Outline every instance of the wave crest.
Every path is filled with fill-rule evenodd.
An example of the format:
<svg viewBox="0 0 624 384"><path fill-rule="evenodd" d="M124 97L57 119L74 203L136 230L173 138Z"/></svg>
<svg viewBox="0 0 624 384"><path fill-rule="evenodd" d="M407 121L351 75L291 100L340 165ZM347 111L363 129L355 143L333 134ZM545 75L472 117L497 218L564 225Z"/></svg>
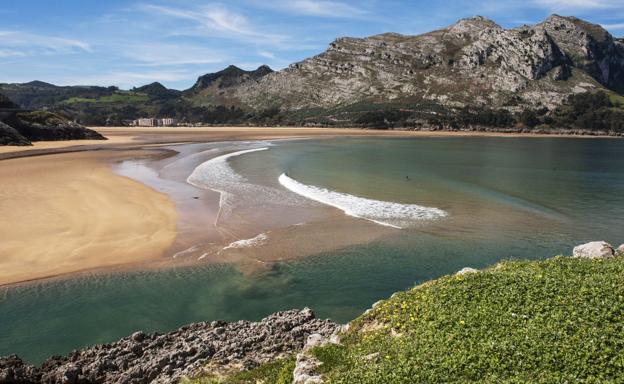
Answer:
<svg viewBox="0 0 624 384"><path fill-rule="evenodd" d="M303 184L291 178L285 174L281 174L279 178L280 184L291 191L306 198L340 209L347 215L368 220L375 223L386 226L401 229L417 221L438 219L447 216L446 212L440 209L431 207L426 207L414 204L404 204L370 199L333 191L324 188L313 186Z"/></svg>

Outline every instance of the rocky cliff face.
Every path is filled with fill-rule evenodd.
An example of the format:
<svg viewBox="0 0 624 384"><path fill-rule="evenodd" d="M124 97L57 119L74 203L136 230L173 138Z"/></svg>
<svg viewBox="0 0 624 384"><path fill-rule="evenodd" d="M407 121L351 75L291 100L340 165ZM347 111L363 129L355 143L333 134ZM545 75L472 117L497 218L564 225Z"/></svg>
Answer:
<svg viewBox="0 0 624 384"><path fill-rule="evenodd" d="M565 54L571 65L586 72L593 78L606 87L624 94L624 44L616 39L600 26L586 22L574 17L565 17L554 15L548 18L543 22L537 25L536 29L545 31Z"/></svg>
<svg viewBox="0 0 624 384"><path fill-rule="evenodd" d="M309 308L300 311L296 310L275 313L256 323L245 321L227 323L219 321L193 324L167 334L147 334L138 332L115 343L100 345L73 352L65 357L56 356L49 359L39 368L25 364L16 356L0 357L0 384L19 383L38 383L51 384L55 383L78 384L113 383L135 384L152 383L174 383L188 375L225 372L229 369L234 370L249 369L301 350L307 337L312 334L319 334L328 337L339 327L330 321L317 319Z"/></svg>
<svg viewBox="0 0 624 384"><path fill-rule="evenodd" d="M214 75L209 75L208 83L201 78L193 89L200 88L203 90L190 96L196 103L205 105L224 100L257 110L275 106L292 111L317 108L333 108L360 103L433 103L452 108L468 105L484 105L509 109L541 106L554 107L570 94L605 88L619 92L624 91L624 44L599 26L571 17L553 15L540 24L512 29L504 29L492 21L482 17L464 19L446 28L417 36L408 36L390 33L363 38L340 38L331 43L327 51L277 72L268 73L252 78L237 77L237 82L214 86Z"/></svg>

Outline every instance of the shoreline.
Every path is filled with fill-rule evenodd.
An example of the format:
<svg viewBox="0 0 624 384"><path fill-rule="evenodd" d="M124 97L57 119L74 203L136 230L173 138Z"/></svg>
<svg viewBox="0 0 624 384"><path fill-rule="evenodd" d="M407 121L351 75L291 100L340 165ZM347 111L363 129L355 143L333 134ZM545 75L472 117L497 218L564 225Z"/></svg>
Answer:
<svg viewBox="0 0 624 384"><path fill-rule="evenodd" d="M41 266L34 273L32 265L25 269L32 272L12 273L14 277L10 280L0 274L0 288L58 278L68 278L75 275L113 271L124 271L143 268L154 269L185 265L191 262L169 260L161 256L172 249L180 232L174 225L180 208L175 206L179 203L168 194L158 191L156 187L133 177L123 176L113 171L114 164L127 160L139 160L143 158L158 158L155 152L167 151L166 146L190 143L216 143L246 140L265 140L346 137L514 137L605 138L598 136L589 136L479 132L429 131L396 131L336 128L264 128L260 127L140 128L95 128L110 139L95 143L91 141L47 142L35 143L35 147L0 147L0 176L12 173L11 177L3 176L7 180L14 180L9 184L22 183L22 187L32 192L25 197L15 192L14 197L4 192L5 205L0 204L0 210L12 225L5 225L13 246L9 252L7 242L0 246L0 254L20 254L23 244L16 247L15 242L35 244L42 238L62 238L63 230L59 232L49 228L41 228L44 237L34 235L25 229L34 223L25 218L22 211L7 212L9 204L20 207L26 205L32 210L32 216L54 212L70 212L85 208L85 212L92 213L97 211L96 207L89 207L89 198L105 202L113 215L124 203L135 210L107 224L107 232L119 236L113 240L107 239L98 255L107 259L99 262L87 261L67 267L57 266L67 262L65 257L56 256L55 268L44 273L45 267ZM168 228L169 233L166 242L161 236L158 245L148 246L150 255L143 251L125 250L125 246L109 246L115 241L119 242L128 241L128 233L149 238L145 233L139 234L140 216L145 214L145 201L150 202L152 209L157 209L160 204L166 204L168 212L157 220L158 224L152 227L152 235L161 226ZM52 199L45 192L60 180L56 177L61 168L65 177L90 174L92 167L96 167L99 189L89 185L79 185L74 193L89 191L79 202L58 190ZM87 235L82 234L76 229L88 222L90 216L85 213L85 217L72 219L76 236L69 241L91 241ZM56 211L47 204L56 204L61 200L65 200L63 208ZM13 268L3 266L4 271L14 269L21 264L14 259L24 256L13 256ZM18 163L22 168L17 173L12 165ZM119 192L132 190L131 197ZM30 257L39 251L32 250ZM46 175L41 167L51 173ZM114 256L120 252L126 256ZM44 249L47 243L38 246ZM75 253L68 249L69 254Z"/></svg>
<svg viewBox="0 0 624 384"><path fill-rule="evenodd" d="M105 127L89 126L93 129L107 137L107 141L93 140L46 141L33 142L33 146L0 146L0 161L12 158L97 150L109 148L116 148L135 149L154 146L203 142L234 141L243 139L252 140L300 138L313 137L467 137L499 137L522 138L567 138L590 139L624 139L624 136L597 134L575 134L568 131L547 133L492 131L462 131L440 130L436 131L392 129L388 130L360 128L283 127L212 126L192 127Z"/></svg>

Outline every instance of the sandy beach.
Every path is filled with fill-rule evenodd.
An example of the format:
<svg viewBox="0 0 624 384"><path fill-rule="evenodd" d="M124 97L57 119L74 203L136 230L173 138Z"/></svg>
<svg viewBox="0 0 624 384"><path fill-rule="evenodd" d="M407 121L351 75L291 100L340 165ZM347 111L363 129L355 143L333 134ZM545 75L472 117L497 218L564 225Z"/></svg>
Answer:
<svg viewBox="0 0 624 384"><path fill-rule="evenodd" d="M2 236L0 243L0 285L37 279L80 271L157 259L174 240L176 214L174 205L166 195L158 193L136 181L115 175L110 168L110 162L122 158L127 158L132 153L90 152L32 157L7 160L0 162L0 178L2 185L0 192L0 232Z"/></svg>
<svg viewBox="0 0 624 384"><path fill-rule="evenodd" d="M177 219L178 213L195 209L191 202L173 201L170 196L132 179L115 174L111 167L120 160L163 155L162 147L175 143L199 143L244 140L259 140L289 138L345 136L419 137L478 136L540 137L549 135L523 135L498 133L387 131L352 129L257 127L151 128L107 127L96 129L110 139L105 141L73 141L39 142L30 147L0 147L0 215L3 219L0 223L0 285L16 283L89 270L150 263L155 265L165 261L162 257L168 250L178 251L184 244L174 241L182 228L202 225L213 220L207 207L202 212L209 212L199 221ZM217 196L213 194L211 202L207 192L200 192L207 196L203 204L212 204ZM276 256L266 255L267 261Z"/></svg>

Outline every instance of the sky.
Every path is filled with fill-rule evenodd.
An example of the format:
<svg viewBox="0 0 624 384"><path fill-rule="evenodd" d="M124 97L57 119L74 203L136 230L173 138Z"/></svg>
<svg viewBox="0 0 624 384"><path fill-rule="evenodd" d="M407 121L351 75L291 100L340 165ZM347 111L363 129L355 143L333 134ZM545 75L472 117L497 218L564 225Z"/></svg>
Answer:
<svg viewBox="0 0 624 384"><path fill-rule="evenodd" d="M483 15L506 27L537 23L552 13L575 16L603 26L615 36L624 36L624 0L454 0L446 1L424 0L401 1L393 0L238 0L222 1L196 0L60 0L1 0L0 8L0 82L24 82L39 80L61 85L115 85L125 89L158 81L171 88L185 89L191 86L199 75L220 70L231 64L247 69L254 69L263 64L279 69L324 51L332 40L341 36L363 37L386 32L418 34L449 25L464 17Z"/></svg>

